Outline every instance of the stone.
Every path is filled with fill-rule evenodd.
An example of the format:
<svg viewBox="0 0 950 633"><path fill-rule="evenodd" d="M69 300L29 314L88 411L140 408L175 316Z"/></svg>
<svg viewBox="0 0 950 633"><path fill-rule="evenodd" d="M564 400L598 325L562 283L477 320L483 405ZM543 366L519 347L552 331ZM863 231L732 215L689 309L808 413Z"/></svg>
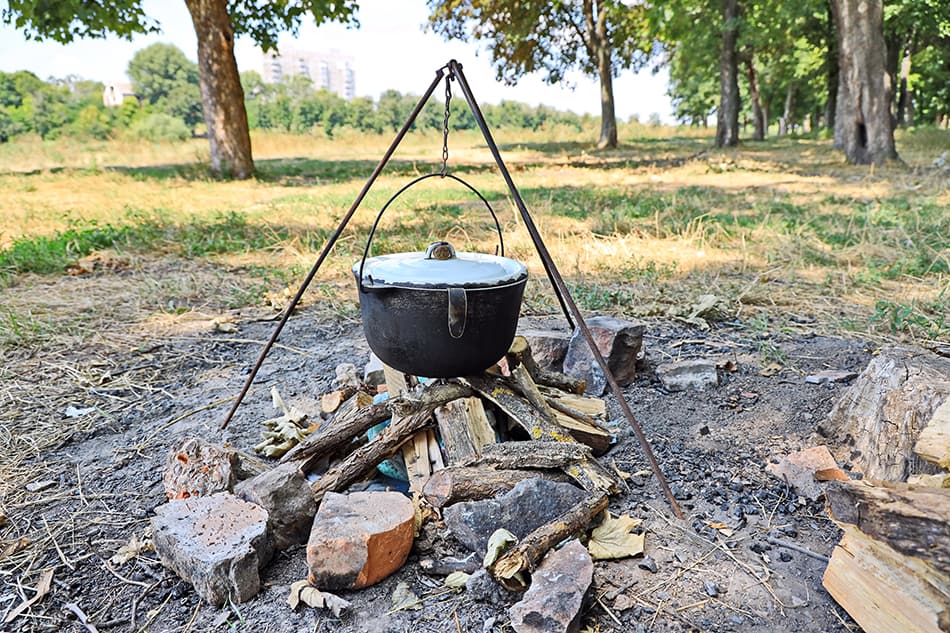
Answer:
<svg viewBox="0 0 950 633"><path fill-rule="evenodd" d="M689 359L659 365L656 369L656 375L665 390L670 391L704 390L708 388L717 386L719 382L717 367L715 361L703 359Z"/></svg>
<svg viewBox="0 0 950 633"><path fill-rule="evenodd" d="M374 389L385 382L384 370L382 361L371 351L369 359L364 368L363 384Z"/></svg>
<svg viewBox="0 0 950 633"><path fill-rule="evenodd" d="M234 493L241 498L264 508L268 513L268 524L274 546L278 550L283 550L293 545L306 543L317 509L307 478L300 471L296 463L279 464L273 469L235 485Z"/></svg>
<svg viewBox="0 0 950 633"><path fill-rule="evenodd" d="M776 463L770 463L766 466L766 470L779 479L785 481L796 489L802 495L812 500L816 500L824 494L823 487L817 482L831 480L846 480L850 479L838 466L826 445L820 445L790 454L782 458Z"/></svg>
<svg viewBox="0 0 950 633"><path fill-rule="evenodd" d="M490 575L486 569L481 568L470 575L465 584L466 591L466 595L476 602L484 602L494 604L500 604L506 601L508 594L507 590L501 585Z"/></svg>
<svg viewBox="0 0 950 633"><path fill-rule="evenodd" d="M307 548L307 558L310 583L322 590L361 588L378 582L397 570L404 564L413 543L414 523L414 508L411 500L399 492L329 493L325 495L314 520Z"/></svg>
<svg viewBox="0 0 950 633"><path fill-rule="evenodd" d="M644 325L612 317L594 317L587 320L587 324L598 348L607 361L608 366L618 383L623 386L631 383L635 377L637 360L642 348ZM607 386L606 377L593 355L579 327L572 335L564 361L563 372L573 377L586 380L587 384L586 394L594 396L602 395Z"/></svg>
<svg viewBox="0 0 950 633"><path fill-rule="evenodd" d="M268 513L261 507L243 500L229 493L224 492L211 495L172 500L156 508L155 515L151 520L152 540L156 551L164 564L192 585L201 598L218 607L228 601L243 602L257 594L261 586L259 571L270 561L273 551L267 528Z"/></svg>
<svg viewBox="0 0 950 633"><path fill-rule="evenodd" d="M846 382L858 376L856 372L841 370L823 370L807 376L806 375L805 382L811 384L823 384L839 382Z"/></svg>
<svg viewBox="0 0 950 633"><path fill-rule="evenodd" d="M530 346L533 357L540 367L553 371L561 371L571 338L571 333L557 330L525 329L517 333L525 337Z"/></svg>
<svg viewBox="0 0 950 633"><path fill-rule="evenodd" d="M575 633L579 631L582 617L582 608L593 578L593 562L586 548L575 538L559 549L550 551L542 561L531 577L531 585L520 601L512 606L509 611L512 628L518 633Z"/></svg>
<svg viewBox="0 0 950 633"><path fill-rule="evenodd" d="M550 481L538 478L518 482L510 491L493 499L458 503L447 507L442 511L445 522L457 540L474 552L484 555L491 533L500 528L507 529L520 539L569 510L587 496L586 492L568 483Z"/></svg>
<svg viewBox="0 0 950 633"><path fill-rule="evenodd" d="M361 382L355 365L351 363L341 363L336 366L335 371L335 377L333 384L339 388L348 387L359 389Z"/></svg>
<svg viewBox="0 0 950 633"><path fill-rule="evenodd" d="M237 462L235 450L211 444L197 437L186 437L172 445L167 456L163 477L163 482L166 495L169 499L182 499L213 494L218 492L231 491L238 478L234 470Z"/></svg>

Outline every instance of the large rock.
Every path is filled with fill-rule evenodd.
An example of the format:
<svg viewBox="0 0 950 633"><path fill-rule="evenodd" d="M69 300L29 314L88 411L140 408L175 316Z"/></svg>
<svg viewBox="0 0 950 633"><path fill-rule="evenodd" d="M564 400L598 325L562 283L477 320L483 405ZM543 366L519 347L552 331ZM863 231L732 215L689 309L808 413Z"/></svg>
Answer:
<svg viewBox="0 0 950 633"><path fill-rule="evenodd" d="M517 331L520 335L525 337L530 347L534 360L543 368L553 371L562 371L563 363L570 343L571 337L570 333L556 330L525 329Z"/></svg>
<svg viewBox="0 0 950 633"><path fill-rule="evenodd" d="M317 510L317 506L306 478L299 470L296 463L287 463L279 465L271 470L239 483L235 488L234 493L243 499L263 507L268 513L268 522L273 543L276 549L282 550L294 545L306 542Z"/></svg>
<svg viewBox="0 0 950 633"><path fill-rule="evenodd" d="M914 454L914 447L923 428L927 426L942 403L950 398L950 360L922 349L904 346L883 348L836 403L829 415L828 428L836 437L840 445L847 445L851 452L839 456L845 461L850 461L868 478L892 481L905 481L910 474L934 474L940 469Z"/></svg>
<svg viewBox="0 0 950 633"><path fill-rule="evenodd" d="M671 391L704 390L708 388L717 386L719 382L717 367L714 361L703 359L688 359L659 365L656 369L656 374L664 389Z"/></svg>
<svg viewBox="0 0 950 633"><path fill-rule="evenodd" d="M575 633L580 630L583 603L587 592L591 585L593 573L593 562L586 548L578 540L572 540L558 550L551 550L531 576L531 585L520 601L512 606L509 611L512 628L518 633Z"/></svg>
<svg viewBox="0 0 950 633"><path fill-rule="evenodd" d="M636 362L642 348L644 325L611 317L594 317L587 320L587 324L592 334L598 349L607 361L608 366L618 383L623 386L633 381L636 373ZM564 373L587 382L586 394L600 397L607 385L606 376L595 359L582 333L578 327L570 340L563 367Z"/></svg>
<svg viewBox="0 0 950 633"><path fill-rule="evenodd" d="M366 587L383 579L398 569L404 564L413 543L414 521L414 510L411 500L400 493L390 492L363 492L343 494L329 492L325 495L314 520L307 549L307 558L310 583L321 589L345 589Z"/></svg>
<svg viewBox="0 0 950 633"><path fill-rule="evenodd" d="M271 559L273 551L267 530L267 512L261 507L238 498L230 493L217 493L212 495L173 500L157 508L151 521L152 537L155 549L164 564L193 586L202 599L214 605L224 604L229 598L235 602L244 602L257 594L260 588L259 570Z"/></svg>
<svg viewBox="0 0 950 633"><path fill-rule="evenodd" d="M458 503L444 509L443 518L454 536L470 550L483 554L487 547L490 536L497 529L504 528L521 538L564 513L588 496L586 492L568 483L554 482L538 478L534 478L517 483L509 492L493 499Z"/></svg>

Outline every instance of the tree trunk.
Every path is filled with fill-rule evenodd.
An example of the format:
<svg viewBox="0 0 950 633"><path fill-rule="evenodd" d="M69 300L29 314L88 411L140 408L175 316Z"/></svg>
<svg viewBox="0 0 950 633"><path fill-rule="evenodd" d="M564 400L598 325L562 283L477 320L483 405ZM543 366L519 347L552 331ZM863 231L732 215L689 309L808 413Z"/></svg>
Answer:
<svg viewBox="0 0 950 633"><path fill-rule="evenodd" d="M833 9L830 4L830 0L826 0L827 8L827 31L826 35L827 47L825 60L827 69L826 82L827 98L824 111L824 128L836 131L835 119L839 81L838 54L837 38L834 23ZM844 144L839 144L837 136L834 137L834 149L842 149Z"/></svg>
<svg viewBox="0 0 950 633"><path fill-rule="evenodd" d="M716 147L733 146L738 145L740 100L739 98L737 40L738 0L724 0L723 7L723 20L722 43L720 54L720 103L718 108L716 142Z"/></svg>
<svg viewBox="0 0 950 633"><path fill-rule="evenodd" d="M252 176L254 169L244 95L234 55L234 35L226 0L184 0L193 20L198 43L199 82L204 117L210 144L211 169L217 175L245 179Z"/></svg>
<svg viewBox="0 0 950 633"><path fill-rule="evenodd" d="M783 115L780 119L779 124L778 136L784 136L790 133L792 129L792 124L791 119L794 100L795 87L793 83L790 83L787 89Z"/></svg>
<svg viewBox="0 0 950 633"><path fill-rule="evenodd" d="M897 124L902 127L913 126L914 122L913 97L909 84L909 77L911 69L912 57L915 48L914 43L915 38L913 34L907 41L903 50L904 54L900 64L898 86L897 117Z"/></svg>
<svg viewBox="0 0 950 633"><path fill-rule="evenodd" d="M835 134L836 146L839 140L849 162L855 164L881 164L897 158L890 107L892 90L886 71L886 54L883 32L883 11L882 0L833 0L832 6L838 32L839 62L839 87L838 91Z"/></svg>
<svg viewBox="0 0 950 633"><path fill-rule="evenodd" d="M601 132L597 147L601 149L616 148L618 143L618 136L612 82L611 50L606 25L606 12L601 5L595 6L593 0L585 0L582 7L587 25L592 56L596 57L600 87L601 109Z"/></svg>
<svg viewBox="0 0 950 633"><path fill-rule="evenodd" d="M747 71L747 77L749 84L749 94L752 110L754 125L753 140L762 141L766 138L766 117L761 100L761 96L758 84L758 78L751 52L744 60Z"/></svg>

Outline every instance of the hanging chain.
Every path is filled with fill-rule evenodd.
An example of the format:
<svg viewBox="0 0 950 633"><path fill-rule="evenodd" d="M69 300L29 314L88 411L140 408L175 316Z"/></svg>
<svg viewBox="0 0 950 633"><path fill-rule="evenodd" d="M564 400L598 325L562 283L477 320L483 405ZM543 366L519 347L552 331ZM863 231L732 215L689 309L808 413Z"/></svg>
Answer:
<svg viewBox="0 0 950 633"><path fill-rule="evenodd" d="M443 136L442 159L442 166L440 174L444 178L447 174L447 163L449 155L448 150L449 120L450 116L451 88L450 81L454 78L451 73L445 77L445 107L443 123Z"/></svg>

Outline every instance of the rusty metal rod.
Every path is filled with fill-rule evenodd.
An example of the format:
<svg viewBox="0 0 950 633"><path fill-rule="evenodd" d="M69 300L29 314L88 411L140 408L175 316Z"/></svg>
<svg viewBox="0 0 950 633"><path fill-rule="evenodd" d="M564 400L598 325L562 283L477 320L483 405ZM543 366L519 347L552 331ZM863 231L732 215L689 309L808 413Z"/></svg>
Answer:
<svg viewBox="0 0 950 633"><path fill-rule="evenodd" d="M241 391L219 428L225 429L249 390L267 355L277 340L283 328L311 282L361 203L398 146L410 129L424 106L445 74L445 67L436 70L436 77L411 112L407 120L394 139L334 232L330 237L321 253L288 306L266 344L264 346Z"/></svg>
<svg viewBox="0 0 950 633"><path fill-rule="evenodd" d="M677 518L685 518L656 460L646 436L625 399L624 395L605 359L597 346L593 336L543 241L511 176L504 162L462 70L462 65L452 59L448 64L449 71L456 76L466 100L513 198L560 302L567 309L581 331L596 361L603 371L612 392L635 433L666 498Z"/></svg>

